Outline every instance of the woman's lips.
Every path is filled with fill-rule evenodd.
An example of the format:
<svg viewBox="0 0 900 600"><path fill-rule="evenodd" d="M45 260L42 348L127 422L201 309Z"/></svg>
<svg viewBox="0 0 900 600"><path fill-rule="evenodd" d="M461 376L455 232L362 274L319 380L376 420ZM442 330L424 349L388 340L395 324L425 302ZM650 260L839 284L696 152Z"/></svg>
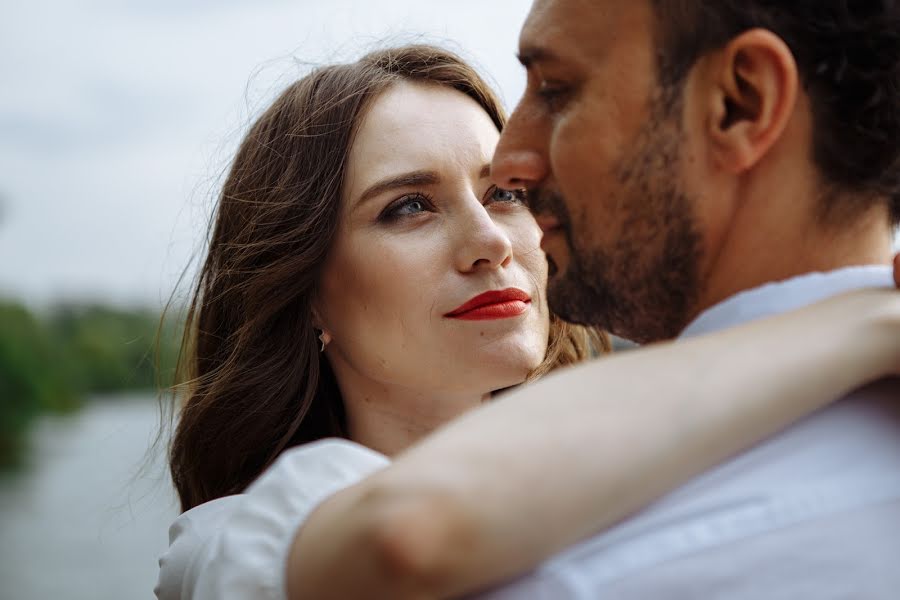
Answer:
<svg viewBox="0 0 900 600"><path fill-rule="evenodd" d="M512 301L487 305L456 315L447 315L452 318L471 321L504 319L518 316L524 313L528 307L528 303L516 300Z"/></svg>
<svg viewBox="0 0 900 600"><path fill-rule="evenodd" d="M514 288L498 291L491 291L478 295L456 309L445 315L445 317L463 320L492 320L516 317L526 312L531 301L530 296L524 291Z"/></svg>

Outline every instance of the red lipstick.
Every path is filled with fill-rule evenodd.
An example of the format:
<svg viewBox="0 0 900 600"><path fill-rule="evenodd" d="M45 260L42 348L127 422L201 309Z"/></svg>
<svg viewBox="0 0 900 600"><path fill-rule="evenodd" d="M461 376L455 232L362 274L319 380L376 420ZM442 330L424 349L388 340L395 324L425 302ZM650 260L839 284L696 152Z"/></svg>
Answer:
<svg viewBox="0 0 900 600"><path fill-rule="evenodd" d="M471 299L459 307L446 314L445 317L463 320L495 320L516 317L526 312L531 301L530 296L523 291L515 288L510 288L505 290L485 292Z"/></svg>

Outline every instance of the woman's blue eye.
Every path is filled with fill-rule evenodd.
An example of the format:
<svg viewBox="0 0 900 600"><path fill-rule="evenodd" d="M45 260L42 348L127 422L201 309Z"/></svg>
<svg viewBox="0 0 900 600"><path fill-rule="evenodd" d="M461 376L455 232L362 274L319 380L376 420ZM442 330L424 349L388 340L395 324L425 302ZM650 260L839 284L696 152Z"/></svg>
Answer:
<svg viewBox="0 0 900 600"><path fill-rule="evenodd" d="M525 201L525 190L517 189L519 190L507 190L496 187L494 187L490 195L490 200L497 202L508 202L517 203L515 202L524 203Z"/></svg>
<svg viewBox="0 0 900 600"><path fill-rule="evenodd" d="M429 210L430 203L428 199L420 195L410 195L399 200L385 210L382 216L386 220L395 219L420 214Z"/></svg>
<svg viewBox="0 0 900 600"><path fill-rule="evenodd" d="M395 208L394 214L412 214L426 210L425 209L425 204L420 200L416 199L404 202L399 206Z"/></svg>

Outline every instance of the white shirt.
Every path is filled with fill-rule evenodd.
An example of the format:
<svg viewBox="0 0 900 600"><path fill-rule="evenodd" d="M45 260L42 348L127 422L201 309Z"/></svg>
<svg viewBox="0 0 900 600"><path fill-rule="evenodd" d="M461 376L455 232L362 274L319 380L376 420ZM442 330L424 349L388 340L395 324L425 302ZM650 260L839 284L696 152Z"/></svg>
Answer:
<svg viewBox="0 0 900 600"><path fill-rule="evenodd" d="M479 598L495 600L512 598L649 600L654 598L677 599L890 599L900 599L900 569L896 563L900 550L900 380L892 379L866 388L698 478L631 519L552 558L529 575ZM684 333L683 337L699 335L796 308L850 290L871 287L893 287L892 271L885 267L857 267L821 274L812 274L741 293L703 313Z"/></svg>
<svg viewBox="0 0 900 600"><path fill-rule="evenodd" d="M288 554L296 531L318 504L339 490L351 486L390 463L388 458L363 446L346 440L328 439L286 450L269 469L242 494L220 498L196 507L178 517L170 528L170 546L159 560L160 572L155 592L159 600L282 600L286 597L285 575Z"/></svg>

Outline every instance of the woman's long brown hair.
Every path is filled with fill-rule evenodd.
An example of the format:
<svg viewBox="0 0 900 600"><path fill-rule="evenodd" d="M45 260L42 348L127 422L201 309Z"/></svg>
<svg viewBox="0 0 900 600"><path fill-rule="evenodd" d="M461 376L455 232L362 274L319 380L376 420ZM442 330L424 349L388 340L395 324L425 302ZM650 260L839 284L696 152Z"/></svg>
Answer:
<svg viewBox="0 0 900 600"><path fill-rule="evenodd" d="M330 366L320 351L312 322L311 303L323 265L338 226L347 159L358 123L373 99L397 81L418 81L454 88L477 101L501 130L506 118L497 97L473 69L451 52L430 46L416 45L373 52L354 63L322 67L288 87L252 126L236 154L218 200L207 252L188 307L179 360L175 396L184 400L169 452L172 476L184 511L218 497L241 492L286 448L326 437L347 437L343 403ZM592 350L608 349L606 338L589 329L568 325L553 317L547 358L531 377L586 358Z"/></svg>

